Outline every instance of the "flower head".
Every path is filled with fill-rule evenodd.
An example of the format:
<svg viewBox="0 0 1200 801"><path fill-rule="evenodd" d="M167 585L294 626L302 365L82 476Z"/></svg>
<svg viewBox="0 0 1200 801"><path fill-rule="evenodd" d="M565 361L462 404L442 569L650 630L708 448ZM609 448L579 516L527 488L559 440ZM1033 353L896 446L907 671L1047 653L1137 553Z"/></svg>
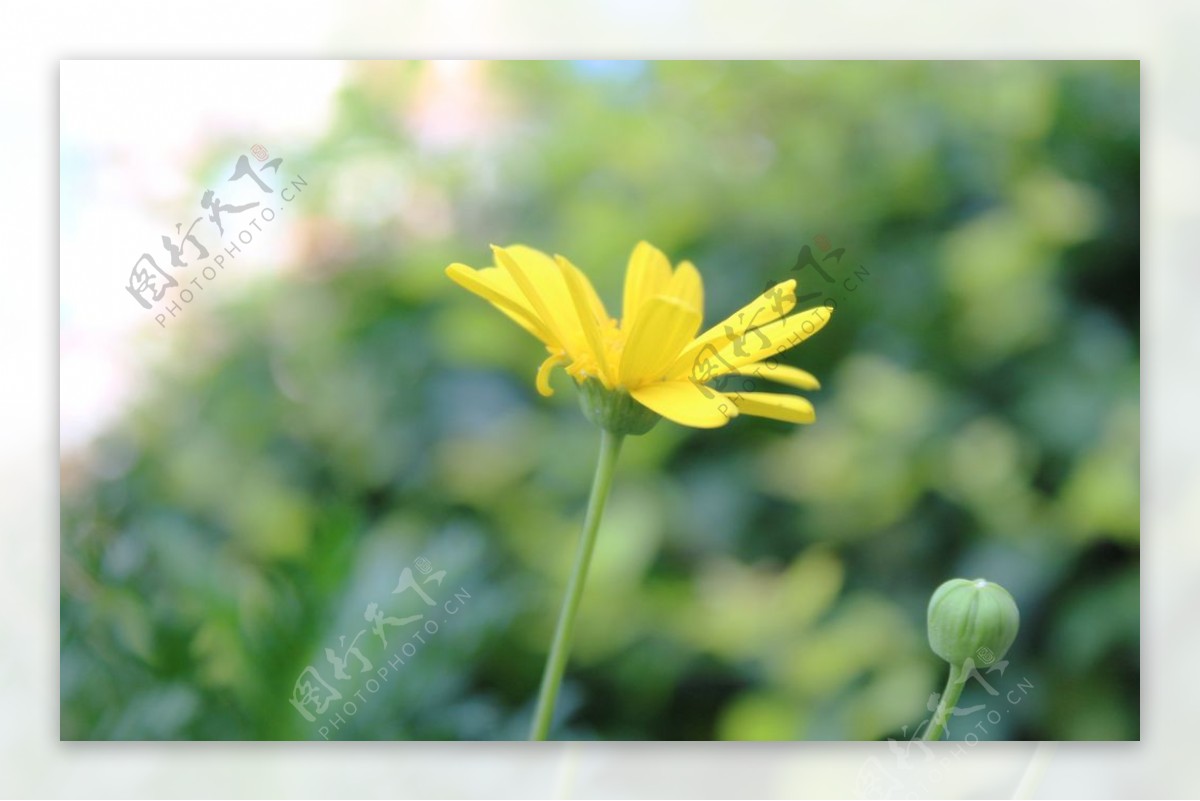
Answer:
<svg viewBox="0 0 1200 801"><path fill-rule="evenodd" d="M937 655L955 667L962 666L969 660L978 665L989 665L1003 658L1015 640L1019 627L1019 610L1013 598L1002 586L981 578L976 580L952 579L939 586L932 595L927 612L927 628L930 645Z"/></svg>
<svg viewBox="0 0 1200 801"><path fill-rule="evenodd" d="M536 384L541 395L552 395L549 374L560 365L581 385L636 404L679 424L702 428L720 427L740 413L796 423L814 422L814 407L803 397L772 392L719 390L710 384L725 375L761 379L804 390L819 389L819 381L806 371L766 360L804 341L825 326L832 309L822 306L791 314L796 304L794 279L775 285L723 321L701 333L704 299L701 275L688 260L673 268L664 253L643 241L634 248L627 267L621 319L611 318L587 277L564 256L551 257L527 246L493 247L494 266L477 270L457 262L446 269L447 275L458 284L485 299L542 342L549 353L537 371Z"/></svg>

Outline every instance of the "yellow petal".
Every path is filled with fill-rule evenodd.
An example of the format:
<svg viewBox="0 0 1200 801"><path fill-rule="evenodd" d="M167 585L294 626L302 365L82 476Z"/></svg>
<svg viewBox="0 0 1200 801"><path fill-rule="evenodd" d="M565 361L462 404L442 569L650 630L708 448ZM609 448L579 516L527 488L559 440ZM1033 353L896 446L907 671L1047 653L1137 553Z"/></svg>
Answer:
<svg viewBox="0 0 1200 801"><path fill-rule="evenodd" d="M680 351L693 337L700 324L701 315L698 310L674 298L663 296L656 296L644 302L627 336L619 364L620 384L628 389L661 380L668 366L673 362Z"/></svg>
<svg viewBox="0 0 1200 801"><path fill-rule="evenodd" d="M561 271L563 262L570 266L570 271L579 279L578 283L586 300L586 306L590 311L592 315L601 325L610 319L603 303L587 275L567 258L557 254L553 257L555 263ZM568 283L568 291L571 285Z"/></svg>
<svg viewBox="0 0 1200 801"><path fill-rule="evenodd" d="M663 253L649 243L641 241L634 249L628 262L624 289L621 328L628 331L635 322L642 305L652 297L664 293L672 277L669 261Z"/></svg>
<svg viewBox="0 0 1200 801"><path fill-rule="evenodd" d="M729 374L746 376L759 379L768 380L788 386L803 390L820 390L820 383L816 377L804 370L794 367L771 362L760 362L730 370Z"/></svg>
<svg viewBox="0 0 1200 801"><path fill-rule="evenodd" d="M747 393L730 393L726 396L733 402L741 413L787 422L803 424L815 422L815 412L811 403L807 399L797 396L771 393L749 392Z"/></svg>
<svg viewBox="0 0 1200 801"><path fill-rule="evenodd" d="M666 289L666 294L679 299L702 313L703 309L703 284L701 276L698 271L690 261L684 261L678 265Z"/></svg>
<svg viewBox="0 0 1200 801"><path fill-rule="evenodd" d="M679 424L699 428L716 428L724 425L738 413L737 409L723 394L686 380L673 382L651 384L629 391L635 400L655 412Z"/></svg>
<svg viewBox="0 0 1200 801"><path fill-rule="evenodd" d="M750 328L765 325L779 319L792 311L796 302L795 294L796 280L789 279L767 290L724 320L704 332L682 352L669 371L672 376L681 377L689 375L702 351L719 351L728 344L737 340Z"/></svg>
<svg viewBox="0 0 1200 801"><path fill-rule="evenodd" d="M553 396L553 389L549 382L549 377L553 368L566 361L566 356L560 353L556 353L551 355L541 363L538 369L536 379L536 386L539 393L545 397Z"/></svg>
<svg viewBox="0 0 1200 801"><path fill-rule="evenodd" d="M600 327L602 322L597 316L597 308L605 321L607 317L603 306L590 282L582 272L563 256L556 256L556 261L570 294L585 340L599 371L602 382L610 389L614 384Z"/></svg>
<svg viewBox="0 0 1200 801"><path fill-rule="evenodd" d="M532 310L510 277L505 273L495 268L475 270L461 263L455 263L446 268L446 275L457 284L488 301L548 346L554 346L557 342L555 337Z"/></svg>
<svg viewBox="0 0 1200 801"><path fill-rule="evenodd" d="M750 330L737 340L722 347L714 356L715 365L704 380L727 374L742 366L754 363L783 352L801 343L821 330L831 317L832 311L829 307L819 306L787 317L761 327Z"/></svg>
<svg viewBox="0 0 1200 801"><path fill-rule="evenodd" d="M496 261L512 279L533 312L554 336L558 346L574 359L586 356L589 350L581 322L562 272L554 260L544 253L522 245L503 247L492 246Z"/></svg>

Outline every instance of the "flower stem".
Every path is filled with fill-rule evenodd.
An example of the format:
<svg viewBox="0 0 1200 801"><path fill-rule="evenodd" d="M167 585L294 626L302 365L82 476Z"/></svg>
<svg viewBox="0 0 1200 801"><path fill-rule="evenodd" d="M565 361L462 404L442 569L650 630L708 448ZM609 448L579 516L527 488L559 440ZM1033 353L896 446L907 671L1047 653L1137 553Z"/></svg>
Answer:
<svg viewBox="0 0 1200 801"><path fill-rule="evenodd" d="M927 741L932 740L936 741L941 739L947 722L962 692L966 678L965 671L951 663L947 683L931 722L922 739Z"/></svg>
<svg viewBox="0 0 1200 801"><path fill-rule="evenodd" d="M611 485L617 459L623 437L601 428L600 451L583 529L574 564L558 619L550 652L546 662L529 740L547 740L555 704L568 658L575 618L581 599L603 509Z"/></svg>

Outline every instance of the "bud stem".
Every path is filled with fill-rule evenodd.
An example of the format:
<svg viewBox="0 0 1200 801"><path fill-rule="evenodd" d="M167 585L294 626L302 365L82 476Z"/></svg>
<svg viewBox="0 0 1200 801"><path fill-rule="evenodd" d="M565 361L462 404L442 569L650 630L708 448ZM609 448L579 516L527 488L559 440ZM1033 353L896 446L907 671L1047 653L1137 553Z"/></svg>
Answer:
<svg viewBox="0 0 1200 801"><path fill-rule="evenodd" d="M552 645L546 663L529 739L536 741L547 740L555 704L568 658L575 618L580 602L605 502L610 489L623 436L601 428L600 452L577 554L558 619Z"/></svg>
<svg viewBox="0 0 1200 801"><path fill-rule="evenodd" d="M968 674L963 668L950 663L949 677L937 708L922 739L926 741L934 741L941 740L947 722L953 710L961 695Z"/></svg>

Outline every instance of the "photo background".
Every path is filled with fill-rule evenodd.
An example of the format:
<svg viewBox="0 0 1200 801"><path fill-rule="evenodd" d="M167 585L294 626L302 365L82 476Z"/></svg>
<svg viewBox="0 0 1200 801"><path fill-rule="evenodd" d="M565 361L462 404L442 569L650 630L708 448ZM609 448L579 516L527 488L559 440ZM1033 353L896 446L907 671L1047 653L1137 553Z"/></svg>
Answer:
<svg viewBox="0 0 1200 801"><path fill-rule="evenodd" d="M366 64L344 67L326 83L327 108L263 143L309 182L292 215L162 331L121 289L122 269L95 268L96 291L63 288L62 734L63 738L317 738L287 702L297 673L360 621L364 600L386 596L401 569L425 555L474 598L337 736L341 738L522 738L581 516L596 440L561 375L551 402L532 391L537 343L441 275L451 260L483 266L489 244L519 241L572 257L614 308L628 251L640 237L697 264L705 278L709 323L790 272L800 249L823 238L847 251L828 285L810 267L797 277L840 304L832 325L786 358L821 377L817 426L795 428L747 418L717 432L691 432L666 423L627 445L584 602L563 706L572 722L559 736L612 739L880 739L917 724L944 677L923 639L924 602L951 575L984 575L1014 592L1024 619L1002 686L1026 676L1035 687L988 739L1126 739L1138 737L1138 72L1136 64L578 64ZM64 101L62 169L65 253L80 187L118 186L158 225L147 238L115 240L125 265L196 208L201 189L226 178L236 157L265 136L232 119L151 175L128 163L93 118L73 127ZM974 687L963 704L997 703ZM73 222L86 230L92 208L83 203Z"/></svg>

